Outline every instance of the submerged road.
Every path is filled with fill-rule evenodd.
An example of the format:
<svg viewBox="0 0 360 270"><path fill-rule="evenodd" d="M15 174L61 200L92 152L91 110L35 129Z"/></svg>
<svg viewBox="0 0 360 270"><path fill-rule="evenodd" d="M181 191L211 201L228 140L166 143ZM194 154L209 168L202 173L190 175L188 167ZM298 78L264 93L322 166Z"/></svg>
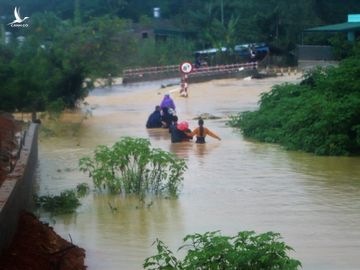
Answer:
<svg viewBox="0 0 360 270"><path fill-rule="evenodd" d="M233 235L242 230L254 230L258 233L272 231L281 233L286 243L296 250L290 255L300 260L305 270L354 270L360 268L360 175L360 158L340 157L321 157L299 152L289 152L276 145L260 143L244 139L239 131L226 126L224 118L233 113L257 108L260 92L269 91L273 84L289 81L298 81L299 77L291 76L260 80L222 80L190 85L188 99L173 94L180 120L188 120L193 129L197 122L191 119L201 113L211 113L224 119L205 121L206 126L221 136L222 142L209 138L207 145L197 145L193 143L171 144L167 130L145 130L145 121L156 105L160 103L163 95L172 89L160 89L160 83L140 84L127 88L120 86L95 90L87 99L92 115L82 124L78 138L67 136L44 139L40 142L37 186L40 194L55 193L81 182L91 183L91 179L78 171L78 159L91 153L98 144L112 145L120 136L133 136L149 138L153 146L174 152L187 160L188 167L180 196L176 200L156 199L151 208L137 209L137 199L110 195L93 193L84 200L82 205L75 214L60 216L50 219L43 215L43 219L49 219L57 232L66 239L70 233L74 242L87 250L86 262L90 269L141 269L145 257L155 254L155 248L150 246L156 238L163 240L174 251L181 245L183 236L190 233L220 230L225 234ZM68 113L61 119L65 122L76 121L79 115ZM113 213L108 207L109 202L119 209Z"/></svg>

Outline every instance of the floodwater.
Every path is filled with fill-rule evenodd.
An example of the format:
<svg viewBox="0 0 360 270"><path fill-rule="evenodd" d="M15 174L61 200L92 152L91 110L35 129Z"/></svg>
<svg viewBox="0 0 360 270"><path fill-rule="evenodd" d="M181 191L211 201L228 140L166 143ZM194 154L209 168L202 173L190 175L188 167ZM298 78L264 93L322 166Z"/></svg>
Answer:
<svg viewBox="0 0 360 270"><path fill-rule="evenodd" d="M305 270L360 269L360 157L321 157L299 152L289 152L276 145L260 143L244 139L239 131L226 126L224 118L236 112L256 109L260 93L270 90L271 85L288 81L298 81L298 75L260 80L222 80L190 85L188 98L180 98L176 92L172 93L180 120L188 120L193 129L196 124L194 117L201 113L210 113L223 118L219 120L206 120L205 125L221 137L221 142L208 137L206 146L192 143L171 144L166 130L146 130L144 126L148 115L161 100L164 93L175 91L177 87L161 89L159 82L135 85L130 87L116 86L112 88L97 89L87 98L88 108L93 113L82 125L79 138L67 137L42 139L40 143L38 180L37 184L39 194L54 194L83 182L91 183L91 179L78 171L78 160L85 155L91 154L97 144L111 145L122 136L132 136L149 138L153 146L173 152L187 160L188 169L184 176L183 188L178 199L156 199L150 207L139 208L136 199L93 192L85 198L75 214L49 218L56 231L65 238L86 249L86 263L90 269L141 269L145 258L156 253L151 245L156 238L163 240L174 252L182 243L183 237L188 234L219 230L225 235L234 235L241 230L253 230L259 233L270 231L279 232L286 243L296 250L290 255L300 260ZM62 121L77 121L79 114L66 114ZM109 204L118 210L112 212Z"/></svg>

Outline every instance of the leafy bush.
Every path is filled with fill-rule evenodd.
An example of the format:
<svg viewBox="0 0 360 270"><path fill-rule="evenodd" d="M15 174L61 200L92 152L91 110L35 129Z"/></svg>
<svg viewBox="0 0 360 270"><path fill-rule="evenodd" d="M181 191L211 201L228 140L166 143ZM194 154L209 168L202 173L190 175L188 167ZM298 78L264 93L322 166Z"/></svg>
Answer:
<svg viewBox="0 0 360 270"><path fill-rule="evenodd" d="M77 196L80 198L85 196L90 192L90 188L88 184L86 183L82 183L78 184L76 188Z"/></svg>
<svg viewBox="0 0 360 270"><path fill-rule="evenodd" d="M304 80L298 85L287 84L274 86L271 92L262 94L259 110L252 112L245 112L231 117L229 124L235 127L240 127L244 135L261 141L282 144L288 149L302 150L320 155L343 155L358 154L360 150L359 138L360 110L360 59L350 59L342 62L338 68L317 69L305 75Z"/></svg>
<svg viewBox="0 0 360 270"><path fill-rule="evenodd" d="M286 254L293 249L280 240L280 234L271 232L257 235L252 231L243 231L232 237L220 235L218 231L213 232L207 232L204 234L198 234L188 235L184 238L184 242L190 242L183 245L178 249L187 249L187 254L183 260L177 259L174 255L163 242L157 239L156 244L158 254L150 257L145 260L144 269L154 270L157 269L169 269L177 270L198 269L229 270L233 269L252 270L294 270L301 267L301 263L297 260L291 258Z"/></svg>
<svg viewBox="0 0 360 270"><path fill-rule="evenodd" d="M185 44L182 39L174 38L161 42L157 42L154 40L138 40L134 48L134 52L131 56L131 66L148 66L171 65L177 65L183 59L191 59L193 58L192 54L194 50L193 42L188 40Z"/></svg>
<svg viewBox="0 0 360 270"><path fill-rule="evenodd" d="M73 108L83 99L87 96L92 80L99 78L118 77L123 69L136 66L150 66L172 64L178 64L181 60L192 57L193 47L190 41L184 43L182 39L172 39L159 43L152 39L144 40L138 40L134 34L129 30L133 28L129 20L110 15L95 17L81 24L77 23L74 25L62 20L51 12L33 14L31 18L31 27L37 31L28 31L23 34L26 38L22 46L0 45L0 110L11 111L17 110L27 112L48 110L55 116L65 108ZM87 83L83 83L87 79Z"/></svg>
<svg viewBox="0 0 360 270"><path fill-rule="evenodd" d="M187 167L184 160L177 158L174 154L158 149L151 149L149 140L139 138L123 137L120 141L115 143L112 147L101 145L96 148L94 157L85 157L80 160L80 170L84 172L89 172L90 177L92 177L95 187L99 189L105 189L113 193L135 194L139 195L142 201L147 193L151 193L157 195L166 193L172 196L176 195L183 177L183 173Z"/></svg>
<svg viewBox="0 0 360 270"><path fill-rule="evenodd" d="M81 205L79 198L85 196L89 191L89 187L86 183L82 183L77 185L76 189L72 190L66 190L60 193L60 195L55 195L35 196L34 201L35 199L36 206L54 214L60 214L71 213L75 211L77 207Z"/></svg>

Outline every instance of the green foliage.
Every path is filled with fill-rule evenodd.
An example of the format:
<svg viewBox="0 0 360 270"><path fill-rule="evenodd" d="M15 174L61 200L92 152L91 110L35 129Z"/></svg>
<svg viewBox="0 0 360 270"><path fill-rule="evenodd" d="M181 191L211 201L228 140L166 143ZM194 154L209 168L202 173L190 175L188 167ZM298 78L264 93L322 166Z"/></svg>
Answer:
<svg viewBox="0 0 360 270"><path fill-rule="evenodd" d="M340 60L346 58L350 57L353 53L354 46L353 42L348 41L344 34L342 35L336 35L330 38L330 43L332 47L333 53L336 59Z"/></svg>
<svg viewBox="0 0 360 270"><path fill-rule="evenodd" d="M54 214L61 214L70 213L74 212L76 208L80 205L80 202L74 190L68 190L61 192L60 195L48 195L37 197L35 197L35 201L37 206L40 208L42 208L46 211L50 212Z"/></svg>
<svg viewBox="0 0 360 270"><path fill-rule="evenodd" d="M319 25L343 22L348 13L360 12L357 0L349 0L344 3L334 1L300 0L292 1L291 6L286 0L202 1L163 1L153 0L144 2L139 0L127 1L123 0L93 1L52 1L46 2L38 0L30 1L20 0L16 2L31 19L28 21L30 30L5 28L17 36L22 35L26 38L23 45L12 42L10 46L0 46L0 109L8 111L42 111L53 106L52 102L61 102L67 107L72 108L87 95L88 89L82 85L85 78L107 78L109 73L114 77L119 75L123 69L131 67L177 64L182 61L193 59L192 51L199 49L225 46L231 48L236 44L255 42L267 42L280 53L291 52L299 41L300 33L306 28ZM137 29L150 29L154 27L179 29L187 33L187 40L168 37L166 41L156 42L150 38L146 40L137 38ZM333 42L336 56L342 58L348 55L350 44L335 38ZM151 9L156 6L160 7L163 20L159 21L150 18ZM9 0L3 0L0 4L0 10L13 11L13 3ZM236 55L232 54L219 62L228 63L236 61ZM2 17L0 20L2 36L6 25L10 19ZM321 42L327 42L328 38L323 38Z"/></svg>
<svg viewBox="0 0 360 270"><path fill-rule="evenodd" d="M360 60L355 58L344 60L338 68L317 69L305 75L304 80L298 85L285 84L274 86L271 92L262 94L259 111L245 112L231 118L229 124L235 127L240 127L244 135L264 142L279 143L289 149L302 150L320 155L339 155L360 154L359 138L360 110Z"/></svg>
<svg viewBox="0 0 360 270"><path fill-rule="evenodd" d="M196 0L190 1L168 0L150 0L146 1L138 0L127 1L123 0L109 0L104 2L100 0L86 1L77 1L69 0L59 1L20 0L16 2L31 18L32 24L34 12L44 13L49 11L54 13L63 20L74 21L76 26L82 22L86 23L94 18L110 15L114 17L123 18L149 25L143 17L151 16L152 8L156 6L161 8L161 15L182 29L195 33L194 41L200 46L216 46L220 42L224 42L224 35L230 35L235 38L237 42L250 42L259 41L270 42L285 48L297 43L302 30L313 26L339 23L344 22L347 14L355 14L360 12L360 8L357 0L337 1L313 0L295 0L290 3L285 0L245 0L241 1L233 0L221 1L217 0L211 1ZM0 10L9 11L13 10L14 1L4 0L0 4ZM232 18L239 17L236 27L236 35L226 30ZM222 12L224 21L222 25Z"/></svg>
<svg viewBox="0 0 360 270"><path fill-rule="evenodd" d="M86 95L86 89L82 88L82 82L85 76L84 70L84 66L79 63L77 54L71 54L69 50L59 42L68 35L65 30L66 24L50 14L43 15L34 15L33 19L35 28L27 37L27 39L21 47L8 48L8 54L4 55L0 54L0 61L7 59L7 67L4 71L0 66L0 73L10 74L5 81L0 81L0 109L5 109L9 111L19 110L22 111L43 111L46 107L53 108L61 106L74 107L77 101ZM54 24L53 32L48 30ZM2 101L4 96L7 101Z"/></svg>
<svg viewBox="0 0 360 270"><path fill-rule="evenodd" d="M76 186L76 188L77 196L81 198L82 197L86 196L90 191L90 188L88 184L86 183L81 183Z"/></svg>
<svg viewBox="0 0 360 270"><path fill-rule="evenodd" d="M118 74L123 67L129 63L118 59L130 59L126 56L134 49L132 39L124 31L127 21L107 16L96 18L84 24L74 26L69 22L61 20L51 12L42 14L34 14L31 18L31 26L33 30L27 33L25 43L21 46L0 48L0 78L4 78L0 83L0 109L11 111L43 111L47 109L56 114L64 107L72 108L76 106L77 102L87 96L88 90L83 84L85 77L106 77L110 74Z"/></svg>
<svg viewBox="0 0 360 270"><path fill-rule="evenodd" d="M77 185L76 189L72 190L66 190L62 192L58 195L35 196L34 199L37 207L41 208L56 215L62 214L71 213L75 211L77 207L81 205L79 198L84 196L88 194L89 190L89 186L85 183L80 183L82 184Z"/></svg>
<svg viewBox="0 0 360 270"><path fill-rule="evenodd" d="M48 110L55 116L64 108L74 108L88 93L88 85L83 83L86 78L96 79L118 76L124 68L134 66L147 66L177 64L183 59L192 59L193 43L191 41L184 44L183 40L173 39L157 43L154 39L140 40L129 30L134 27L130 21L108 15L93 18L80 24L79 1L75 1L76 10L75 23L64 21L51 12L34 14L31 18L32 31L25 33L26 39L22 47L15 43L13 47L0 45L0 110L13 111L41 111Z"/></svg>
<svg viewBox="0 0 360 270"><path fill-rule="evenodd" d="M46 110L49 114L50 118L52 118L57 119L63 111L65 107L65 104L63 100L59 98L60 99L58 99L54 101L49 102L46 106Z"/></svg>
<svg viewBox="0 0 360 270"><path fill-rule="evenodd" d="M190 60L193 58L192 54L194 50L194 46L192 42L189 41L185 43L184 39L178 38L174 38L166 41L161 42L157 42L154 40L149 39L143 40L138 40L135 44L134 52L131 56L131 65L136 66L148 66L171 65L177 65L182 59L186 60Z"/></svg>
<svg viewBox="0 0 360 270"><path fill-rule="evenodd" d="M58 195L54 195L34 196L35 205L39 208L44 209L44 210L56 215L71 213L75 211L78 206L80 206L80 202L79 198L85 196L88 191L84 191L84 187L88 185L84 183L78 185L76 189L72 190L71 189L63 191ZM79 191L80 188L80 193Z"/></svg>
<svg viewBox="0 0 360 270"><path fill-rule="evenodd" d="M158 149L152 149L148 140L140 138L123 137L120 141L115 143L112 147L102 145L98 146L93 157L85 157L80 160L80 170L84 172L88 172L93 181L96 188L100 189L105 189L113 193L135 194L139 196L140 200L143 200L147 194L155 194L153 195L168 194L172 196L177 195L179 187L183 178L183 174L186 168L185 161L176 157L174 154Z"/></svg>
<svg viewBox="0 0 360 270"><path fill-rule="evenodd" d="M75 28L72 28L70 33L63 45L69 44L70 48L74 47L75 51L79 56L81 63L83 63L86 68L86 75L93 78L106 77L110 74L117 76L124 67L130 65L133 55L134 57L135 39L128 31L129 26L130 28L130 22L119 18L108 16L104 16L95 18Z"/></svg>
<svg viewBox="0 0 360 270"><path fill-rule="evenodd" d="M234 236L222 236L218 231L200 234L187 235L184 239L184 245L179 248L187 251L186 257L182 260L176 258L171 250L161 241L157 239L154 244L156 244L158 254L150 257L145 260L144 269L155 270L162 269L175 270L206 269L221 270L219 269L229 270L233 269L252 270L295 270L301 268L301 263L297 260L291 258L286 254L293 249L281 241L281 236L277 233L269 232L257 235L252 231L243 231Z"/></svg>

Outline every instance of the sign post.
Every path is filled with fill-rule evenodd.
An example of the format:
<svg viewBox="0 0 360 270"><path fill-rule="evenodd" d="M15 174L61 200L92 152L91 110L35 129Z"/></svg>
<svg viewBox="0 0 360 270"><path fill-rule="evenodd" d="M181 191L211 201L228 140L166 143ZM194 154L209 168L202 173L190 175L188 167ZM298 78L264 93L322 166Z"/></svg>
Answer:
<svg viewBox="0 0 360 270"><path fill-rule="evenodd" d="M188 97L188 74L190 74L192 72L193 68L192 64L189 62L184 62L180 64L180 67L179 67L182 74L181 81L181 86L180 95L184 97Z"/></svg>

